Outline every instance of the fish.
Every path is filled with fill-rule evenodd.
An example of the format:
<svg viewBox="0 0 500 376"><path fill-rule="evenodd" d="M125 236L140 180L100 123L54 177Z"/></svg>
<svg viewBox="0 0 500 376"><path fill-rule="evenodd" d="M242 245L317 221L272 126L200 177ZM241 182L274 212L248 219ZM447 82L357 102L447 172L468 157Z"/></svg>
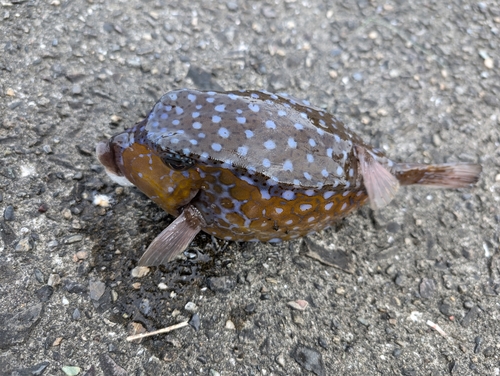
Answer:
<svg viewBox="0 0 500 376"><path fill-rule="evenodd" d="M401 185L420 185L441 188L468 188L478 181L482 168L474 163L419 164L394 162L379 149L371 147L335 116L308 102L283 93L274 94L263 90L245 90L221 92L181 89L166 93L157 101L147 117L130 128L96 145L96 154L111 179L124 186L135 186L160 207L176 219L153 240L137 263L142 266L158 266L169 262L186 249L200 231L228 241L258 241L274 243L303 237L329 227L368 202L373 210L382 209L392 201Z"/></svg>

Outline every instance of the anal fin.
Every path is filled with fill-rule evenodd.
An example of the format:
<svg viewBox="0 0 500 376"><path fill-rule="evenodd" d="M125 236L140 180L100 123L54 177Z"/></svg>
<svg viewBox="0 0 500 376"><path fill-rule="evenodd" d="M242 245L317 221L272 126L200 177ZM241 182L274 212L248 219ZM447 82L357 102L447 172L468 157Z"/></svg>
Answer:
<svg viewBox="0 0 500 376"><path fill-rule="evenodd" d="M389 204L395 196L399 188L399 182L397 178L381 164L377 161L361 146L356 146L355 148L359 161L364 184L368 194L371 208L375 210L382 208Z"/></svg>
<svg viewBox="0 0 500 376"><path fill-rule="evenodd" d="M184 209L182 213L166 228L153 240L139 261L138 266L158 266L162 264L166 264L186 249L194 238L206 223L198 209L192 205L188 205Z"/></svg>

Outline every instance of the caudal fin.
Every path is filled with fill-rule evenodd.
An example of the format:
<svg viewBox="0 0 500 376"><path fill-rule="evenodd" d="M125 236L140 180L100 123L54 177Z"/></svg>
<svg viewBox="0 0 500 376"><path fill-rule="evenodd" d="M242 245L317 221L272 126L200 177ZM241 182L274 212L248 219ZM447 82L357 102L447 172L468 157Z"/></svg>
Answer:
<svg viewBox="0 0 500 376"><path fill-rule="evenodd" d="M184 210L176 219L153 240L139 261L139 266L157 266L167 263L186 249L197 234L206 224L198 209L193 206L189 205Z"/></svg>
<svg viewBox="0 0 500 376"><path fill-rule="evenodd" d="M473 184L477 183L482 169L481 165L468 163L455 163L428 165L424 164L398 163L393 168L393 173L396 177L401 185L423 185L438 188L459 188L468 187Z"/></svg>

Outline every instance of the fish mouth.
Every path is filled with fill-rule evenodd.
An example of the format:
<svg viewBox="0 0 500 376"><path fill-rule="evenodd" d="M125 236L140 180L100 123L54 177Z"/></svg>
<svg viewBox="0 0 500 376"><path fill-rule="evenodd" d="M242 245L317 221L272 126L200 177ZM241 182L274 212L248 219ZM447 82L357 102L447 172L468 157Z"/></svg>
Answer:
<svg viewBox="0 0 500 376"><path fill-rule="evenodd" d="M110 139L110 141L98 143L96 147L96 154L99 161L104 166L109 177L115 182L123 186L131 186L133 185L124 175L121 168L121 159L118 159L121 155L120 151L123 150L123 141L124 136L128 138L128 134L124 133ZM121 150L117 150L118 147Z"/></svg>
<svg viewBox="0 0 500 376"><path fill-rule="evenodd" d="M123 176L116 162L114 149L111 144L112 140L105 142L100 142L96 147L96 153L97 157L101 163L106 169L109 172L114 174L118 176Z"/></svg>

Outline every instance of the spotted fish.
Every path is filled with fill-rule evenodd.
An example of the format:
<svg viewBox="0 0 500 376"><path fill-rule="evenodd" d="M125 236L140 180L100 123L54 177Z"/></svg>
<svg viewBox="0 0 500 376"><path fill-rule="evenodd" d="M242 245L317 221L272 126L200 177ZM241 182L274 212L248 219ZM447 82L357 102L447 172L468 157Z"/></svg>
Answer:
<svg viewBox="0 0 500 376"><path fill-rule="evenodd" d="M481 169L480 165L454 163L434 165L395 163L378 150L368 145L335 117L305 100L296 99L285 94L274 94L264 91L205 92L184 89L166 93L155 105L146 119L97 146L97 155L110 177L119 184L136 186L167 212L177 218L153 241L139 261L140 265L158 265L166 263L185 249L200 230L225 240L277 242L301 237L326 228L367 202L375 209L382 208L392 200L400 185L418 184L446 188L461 188L477 182Z"/></svg>

